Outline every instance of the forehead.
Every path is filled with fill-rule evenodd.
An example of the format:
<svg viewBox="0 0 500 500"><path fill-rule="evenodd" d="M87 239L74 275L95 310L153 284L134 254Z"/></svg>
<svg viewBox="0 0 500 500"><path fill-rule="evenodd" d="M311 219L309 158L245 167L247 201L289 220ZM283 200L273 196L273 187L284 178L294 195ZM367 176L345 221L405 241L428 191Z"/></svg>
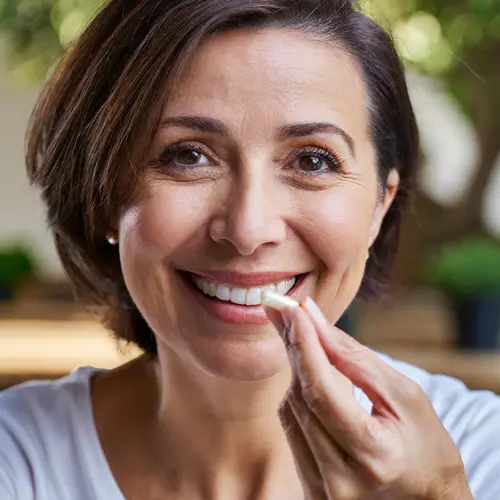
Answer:
<svg viewBox="0 0 500 500"><path fill-rule="evenodd" d="M258 32L241 29L215 35L203 44L198 50L182 76L176 89L170 96L167 110L168 115L188 114L213 116L230 123L236 123L260 121L262 125L309 120L330 120L347 129L354 135L364 134L366 130L366 90L358 62L343 49L335 44L317 41L300 32L271 30Z"/></svg>

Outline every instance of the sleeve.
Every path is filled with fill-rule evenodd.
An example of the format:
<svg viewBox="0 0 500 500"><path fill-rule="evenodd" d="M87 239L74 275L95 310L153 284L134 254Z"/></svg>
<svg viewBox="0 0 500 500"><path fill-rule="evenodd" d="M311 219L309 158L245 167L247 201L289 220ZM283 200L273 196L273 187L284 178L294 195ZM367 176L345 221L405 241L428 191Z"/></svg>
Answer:
<svg viewBox="0 0 500 500"><path fill-rule="evenodd" d="M471 391L460 381L445 376L433 376L429 388L428 395L443 423L460 451L471 490L475 500L500 500L500 397L490 392L484 391Z"/></svg>

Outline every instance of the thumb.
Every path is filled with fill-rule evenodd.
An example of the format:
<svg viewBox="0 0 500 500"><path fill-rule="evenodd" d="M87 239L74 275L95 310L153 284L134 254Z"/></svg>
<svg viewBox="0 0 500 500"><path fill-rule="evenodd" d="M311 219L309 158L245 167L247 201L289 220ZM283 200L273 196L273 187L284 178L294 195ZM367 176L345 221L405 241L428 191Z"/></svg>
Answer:
<svg viewBox="0 0 500 500"><path fill-rule="evenodd" d="M268 306L264 306L264 310L269 319L273 324L280 334L283 335L285 328L285 324L281 312L273 308Z"/></svg>

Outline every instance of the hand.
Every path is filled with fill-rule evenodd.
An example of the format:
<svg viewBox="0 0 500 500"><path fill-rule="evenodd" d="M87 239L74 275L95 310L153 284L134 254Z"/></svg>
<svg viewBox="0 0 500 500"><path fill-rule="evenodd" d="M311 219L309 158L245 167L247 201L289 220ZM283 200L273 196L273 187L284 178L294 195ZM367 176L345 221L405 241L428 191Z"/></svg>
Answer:
<svg viewBox="0 0 500 500"><path fill-rule="evenodd" d="M473 500L466 478L459 451L442 425L430 402L418 385L389 366L370 350L327 322L320 310L310 298L301 307L280 312L267 308L268 315L278 329L285 343L293 373L292 384L280 409L280 416L295 459L296 465L307 500L384 499ZM373 404L371 414L367 413L356 400L353 393L353 384L366 394Z"/></svg>

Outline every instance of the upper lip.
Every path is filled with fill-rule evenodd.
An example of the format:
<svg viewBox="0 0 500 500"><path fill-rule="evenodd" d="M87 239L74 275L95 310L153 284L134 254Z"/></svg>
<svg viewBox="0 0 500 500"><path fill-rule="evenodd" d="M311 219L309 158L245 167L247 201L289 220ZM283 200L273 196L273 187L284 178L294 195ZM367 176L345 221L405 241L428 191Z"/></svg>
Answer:
<svg viewBox="0 0 500 500"><path fill-rule="evenodd" d="M289 272L271 272L249 273L245 273L229 271L206 271L202 272L188 272L192 275L209 281L245 288L248 288L277 283L296 277L305 273Z"/></svg>

